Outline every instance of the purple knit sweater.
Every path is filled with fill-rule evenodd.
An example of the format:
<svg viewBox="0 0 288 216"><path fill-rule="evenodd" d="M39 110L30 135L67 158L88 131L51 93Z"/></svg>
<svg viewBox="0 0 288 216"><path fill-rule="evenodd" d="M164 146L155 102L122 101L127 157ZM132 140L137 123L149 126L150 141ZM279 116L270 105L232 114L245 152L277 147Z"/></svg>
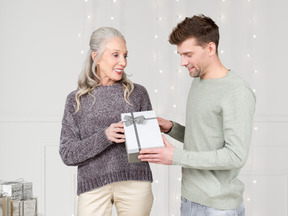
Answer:
<svg viewBox="0 0 288 216"><path fill-rule="evenodd" d="M150 110L152 109L149 97L145 88L138 84L134 84L134 90L129 99L132 106L126 103L123 96L123 89L120 83L107 86L99 86L91 93L94 97L87 94L81 97L81 109L75 114L76 106L75 95L77 91L71 92L67 97L62 124L59 153L64 163L69 166L78 166L77 182L78 184L77 195L114 182L135 180L138 181L148 181L152 182L152 173L148 163L144 162L133 163L129 164L124 143L114 143L108 140L105 133L105 129L112 123L118 123L121 119L120 113L124 113Z"/></svg>

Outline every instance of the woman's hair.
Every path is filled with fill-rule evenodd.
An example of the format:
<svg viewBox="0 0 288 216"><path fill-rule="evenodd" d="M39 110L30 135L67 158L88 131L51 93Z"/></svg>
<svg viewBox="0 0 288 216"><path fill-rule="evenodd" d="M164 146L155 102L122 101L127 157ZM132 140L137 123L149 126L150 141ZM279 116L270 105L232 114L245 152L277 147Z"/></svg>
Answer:
<svg viewBox="0 0 288 216"><path fill-rule="evenodd" d="M78 81L78 90L75 97L77 104L76 112L78 112L81 106L80 103L80 97L86 94L90 94L92 97L91 91L101 85L101 81L99 76L97 74L97 62L102 55L105 49L107 42L114 38L120 38L126 43L124 36L116 29L111 27L101 27L92 33L89 44L90 48L87 52L82 71L79 76ZM119 81L122 85L124 90L124 98L127 103L131 105L129 101L129 97L133 91L134 87L133 83L128 79L126 74L127 73L123 72L121 80ZM96 56L93 62L92 55L91 57L92 52L96 52Z"/></svg>
<svg viewBox="0 0 288 216"><path fill-rule="evenodd" d="M216 53L218 53L219 35L219 29L215 22L209 17L203 15L203 14L199 14L201 15L191 17L191 18L186 17L185 20L184 20L175 27L169 37L169 41L171 44L178 45L184 41L189 38L195 38L199 45L203 47L205 45L211 42L215 43L216 47Z"/></svg>

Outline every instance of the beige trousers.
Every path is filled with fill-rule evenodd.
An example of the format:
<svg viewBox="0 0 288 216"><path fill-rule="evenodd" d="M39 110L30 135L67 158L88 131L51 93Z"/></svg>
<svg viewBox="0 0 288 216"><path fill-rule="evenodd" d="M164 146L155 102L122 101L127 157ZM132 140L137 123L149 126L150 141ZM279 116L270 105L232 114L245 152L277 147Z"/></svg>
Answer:
<svg viewBox="0 0 288 216"><path fill-rule="evenodd" d="M150 214L153 202L153 196L152 191L151 182L137 181L126 181L122 182L118 182L107 185L100 188L80 194L78 198L78 207L77 216L112 216L112 205L115 204L118 216L149 216Z"/></svg>

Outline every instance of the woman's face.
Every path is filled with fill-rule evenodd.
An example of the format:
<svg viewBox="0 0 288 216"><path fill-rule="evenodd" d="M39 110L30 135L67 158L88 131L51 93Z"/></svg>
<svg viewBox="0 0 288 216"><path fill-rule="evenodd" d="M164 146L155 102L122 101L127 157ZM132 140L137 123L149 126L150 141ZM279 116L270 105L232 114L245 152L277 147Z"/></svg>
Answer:
<svg viewBox="0 0 288 216"><path fill-rule="evenodd" d="M121 80L124 69L126 67L127 63L127 57L128 53L125 42L120 38L114 38L107 42L106 45L105 49L102 56L100 58L97 63L97 73L101 80L101 84L104 85L111 85L115 83L120 80ZM92 54L92 59L93 57L93 52Z"/></svg>

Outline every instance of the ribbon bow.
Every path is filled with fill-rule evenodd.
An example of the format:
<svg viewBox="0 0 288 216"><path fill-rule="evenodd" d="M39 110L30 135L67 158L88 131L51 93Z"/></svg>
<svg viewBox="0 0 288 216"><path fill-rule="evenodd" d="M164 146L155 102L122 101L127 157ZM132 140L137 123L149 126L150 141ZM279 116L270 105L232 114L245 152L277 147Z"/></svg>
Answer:
<svg viewBox="0 0 288 216"><path fill-rule="evenodd" d="M135 118L131 116L126 115L125 117L124 115L124 120L126 120L122 122L127 126L127 127L135 123L139 124L143 124L145 120L145 117L143 115L135 117Z"/></svg>

